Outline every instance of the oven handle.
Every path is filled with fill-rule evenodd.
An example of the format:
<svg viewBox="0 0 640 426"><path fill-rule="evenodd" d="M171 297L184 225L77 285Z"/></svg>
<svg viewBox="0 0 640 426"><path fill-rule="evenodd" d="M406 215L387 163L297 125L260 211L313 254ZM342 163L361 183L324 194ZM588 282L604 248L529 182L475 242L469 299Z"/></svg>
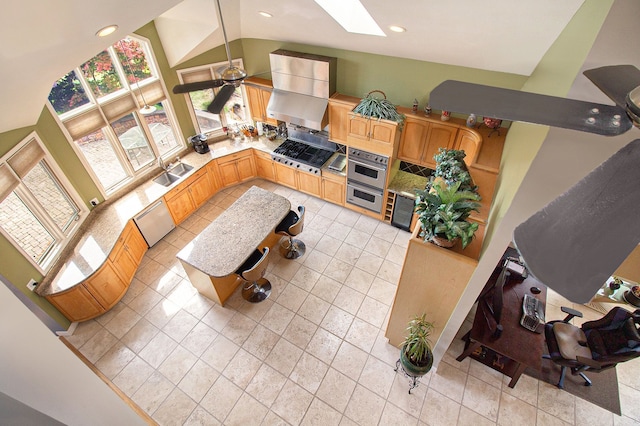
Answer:
<svg viewBox="0 0 640 426"><path fill-rule="evenodd" d="M372 195L377 196L382 196L384 192L382 189L374 188L367 186L365 186L357 182L350 180L347 181L347 186L350 187L357 189L362 192Z"/></svg>
<svg viewBox="0 0 640 426"><path fill-rule="evenodd" d="M386 166L381 166L377 164L373 163L365 162L361 160L358 160L350 158L349 159L348 161L357 164L373 169L377 170L381 172L386 172L387 168Z"/></svg>

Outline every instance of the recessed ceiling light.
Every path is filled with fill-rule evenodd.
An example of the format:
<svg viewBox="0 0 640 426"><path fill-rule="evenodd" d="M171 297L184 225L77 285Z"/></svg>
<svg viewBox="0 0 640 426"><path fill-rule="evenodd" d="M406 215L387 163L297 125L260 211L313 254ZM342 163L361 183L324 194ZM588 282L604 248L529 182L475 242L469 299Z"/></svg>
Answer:
<svg viewBox="0 0 640 426"><path fill-rule="evenodd" d="M394 25L392 25L388 27L391 31L399 33L406 32L406 29L402 27Z"/></svg>
<svg viewBox="0 0 640 426"><path fill-rule="evenodd" d="M368 35L387 36L385 34L359 0L314 0L319 5L348 32Z"/></svg>
<svg viewBox="0 0 640 426"><path fill-rule="evenodd" d="M259 11L258 13L262 16L267 18L271 18L273 15L271 13L264 11Z"/></svg>
<svg viewBox="0 0 640 426"><path fill-rule="evenodd" d="M107 36L111 34L117 30L118 26L119 25L110 25L103 28L102 28L96 32L96 36L103 37Z"/></svg>

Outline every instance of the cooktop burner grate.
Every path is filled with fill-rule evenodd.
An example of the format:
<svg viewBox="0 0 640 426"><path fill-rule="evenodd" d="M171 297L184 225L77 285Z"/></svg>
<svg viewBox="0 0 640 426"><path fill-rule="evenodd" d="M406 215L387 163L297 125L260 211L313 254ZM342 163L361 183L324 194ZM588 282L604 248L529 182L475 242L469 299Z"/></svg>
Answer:
<svg viewBox="0 0 640 426"><path fill-rule="evenodd" d="M286 139L281 145L276 148L273 152L275 160L294 167L305 169L313 173L319 173L319 170L332 155L334 152L328 149L313 146L306 143L297 141L290 139ZM300 167L305 165L310 167Z"/></svg>

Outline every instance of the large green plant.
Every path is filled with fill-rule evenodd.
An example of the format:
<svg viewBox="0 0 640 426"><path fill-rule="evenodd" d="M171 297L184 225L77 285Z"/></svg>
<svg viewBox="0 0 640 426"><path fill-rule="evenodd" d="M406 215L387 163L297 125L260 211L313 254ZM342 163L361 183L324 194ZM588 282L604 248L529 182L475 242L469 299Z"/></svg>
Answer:
<svg viewBox="0 0 640 426"><path fill-rule="evenodd" d="M456 182L460 182L460 189L476 191L477 187L473 183L471 176L464 161L466 154L464 150L458 150L442 148L439 148L439 152L433 156L436 163L436 168L433 176L442 178L449 186Z"/></svg>
<svg viewBox="0 0 640 426"><path fill-rule="evenodd" d="M416 202L416 210L421 228L420 235L426 241L432 241L436 236L444 237L451 242L460 237L463 249L470 243L478 227L478 223L466 221L472 211L478 211L480 206L479 197L475 192L468 190L460 190L461 182L456 182L451 185L447 185L443 182L435 182L430 190L418 191Z"/></svg>
<svg viewBox="0 0 640 426"><path fill-rule="evenodd" d="M408 332L406 339L402 344L402 346L407 357L414 365L421 366L430 362L431 354L431 345L429 337L433 329L434 325L426 319L426 314L422 314L421 316L415 316L408 324L407 330Z"/></svg>

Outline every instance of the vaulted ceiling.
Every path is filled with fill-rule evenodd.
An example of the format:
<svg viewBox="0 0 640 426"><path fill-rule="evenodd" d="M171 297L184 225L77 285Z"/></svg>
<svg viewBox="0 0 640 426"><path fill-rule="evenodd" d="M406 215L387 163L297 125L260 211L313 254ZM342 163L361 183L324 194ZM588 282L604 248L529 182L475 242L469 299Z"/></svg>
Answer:
<svg viewBox="0 0 640 426"><path fill-rule="evenodd" d="M384 32L386 37L362 35L348 33L312 0L220 0L228 39L253 38L308 44L523 75L530 75L546 52L585 0L539 0L535 2L516 2L509 0L461 0L454 2L427 0L361 1ZM121 38L154 19L171 67L224 43L219 27L214 0L109 0L68 0L63 3L23 0L4 8L0 18L0 119L0 132L35 124L49 93L52 83L67 72ZM117 24L120 29L110 36L101 39L95 36L97 30L109 24ZM407 29L406 33L394 33L387 28L391 25L398 25ZM262 10L272 14L273 18L265 18L257 13Z"/></svg>

